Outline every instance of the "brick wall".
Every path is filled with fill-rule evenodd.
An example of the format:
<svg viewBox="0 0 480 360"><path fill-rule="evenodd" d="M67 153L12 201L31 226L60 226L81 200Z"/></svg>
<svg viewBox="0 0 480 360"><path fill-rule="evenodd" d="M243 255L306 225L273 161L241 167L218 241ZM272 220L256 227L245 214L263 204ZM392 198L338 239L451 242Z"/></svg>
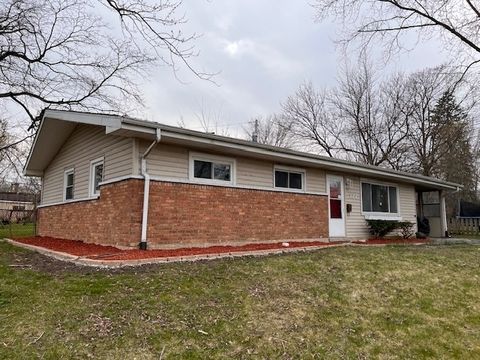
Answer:
<svg viewBox="0 0 480 360"><path fill-rule="evenodd" d="M53 206L38 209L37 235L46 236L75 240L81 240L92 243L127 246L136 246L140 240L141 228L141 216L143 197L143 181L134 179L102 186L100 199Z"/></svg>
<svg viewBox="0 0 480 360"><path fill-rule="evenodd" d="M274 240L299 239L319 239L328 237L328 218L327 197L323 196L270 191L264 191L211 186L158 182L151 182L148 237L151 244L163 246L171 246L179 243L200 245L242 242L256 242Z"/></svg>
<svg viewBox="0 0 480 360"><path fill-rule="evenodd" d="M167 247L246 242L260 242L276 240L301 239L319 239L328 237L328 218L327 197L323 196L198 185L151 181L148 238L150 247ZM49 236L105 244L113 244L127 246L136 246L140 240L143 193L143 180L128 180L117 183L102 186L100 199L96 200L47 207L39 209L38 235Z"/></svg>

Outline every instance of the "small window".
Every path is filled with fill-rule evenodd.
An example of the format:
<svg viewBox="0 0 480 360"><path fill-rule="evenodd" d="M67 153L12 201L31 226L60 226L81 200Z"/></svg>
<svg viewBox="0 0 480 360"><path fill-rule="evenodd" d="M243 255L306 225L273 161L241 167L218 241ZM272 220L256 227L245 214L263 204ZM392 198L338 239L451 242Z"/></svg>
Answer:
<svg viewBox="0 0 480 360"><path fill-rule="evenodd" d="M104 176L104 163L103 158L101 159L95 160L91 162L90 179L90 195L93 196L98 195L100 192L100 184L103 180Z"/></svg>
<svg viewBox="0 0 480 360"><path fill-rule="evenodd" d="M285 188L299 190L303 190L303 173L299 172L291 171L281 169L283 170L275 170L275 188Z"/></svg>
<svg viewBox="0 0 480 360"><path fill-rule="evenodd" d="M70 169L65 171L64 176L64 200L66 201L74 199L74 169Z"/></svg>
<svg viewBox="0 0 480 360"><path fill-rule="evenodd" d="M392 186L366 183L362 183L362 206L363 212L386 213L398 213L397 187Z"/></svg>
<svg viewBox="0 0 480 360"><path fill-rule="evenodd" d="M192 169L191 179L208 183L233 183L233 170L234 160L226 159L221 157L205 155L194 155L191 159L191 171Z"/></svg>

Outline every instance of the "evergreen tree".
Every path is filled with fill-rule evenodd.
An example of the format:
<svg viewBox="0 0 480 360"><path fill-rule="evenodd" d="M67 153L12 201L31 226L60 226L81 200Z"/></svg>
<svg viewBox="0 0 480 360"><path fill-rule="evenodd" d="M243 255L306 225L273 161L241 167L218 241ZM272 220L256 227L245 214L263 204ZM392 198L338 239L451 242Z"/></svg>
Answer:
<svg viewBox="0 0 480 360"><path fill-rule="evenodd" d="M464 188L455 198L458 196L465 200L476 200L476 179L475 160L473 152L472 139L472 125L466 112L457 102L452 92L446 91L436 104L431 115L431 123L433 127L432 136L432 140L435 144L434 150L431 158L432 162L432 174L447 181L463 184ZM448 200L450 209L454 209L457 201L452 197Z"/></svg>

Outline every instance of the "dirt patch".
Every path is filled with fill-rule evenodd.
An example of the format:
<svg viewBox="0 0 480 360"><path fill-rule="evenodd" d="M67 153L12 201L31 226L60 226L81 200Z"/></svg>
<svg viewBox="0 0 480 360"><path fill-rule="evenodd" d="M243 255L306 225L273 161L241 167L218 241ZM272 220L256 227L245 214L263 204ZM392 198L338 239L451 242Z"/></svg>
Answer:
<svg viewBox="0 0 480 360"><path fill-rule="evenodd" d="M90 267L78 265L73 263L59 260L49 257L33 251L23 251L19 252L12 252L10 261L9 262L9 266L21 269L28 269L49 274L68 273L74 272L75 273L91 273L97 271L97 269Z"/></svg>
<svg viewBox="0 0 480 360"><path fill-rule="evenodd" d="M15 238L16 241L26 244L43 247L44 248L77 256L86 256L93 255L100 256L114 254L123 251L113 246L107 246L85 243L81 241L60 239L56 238L35 236L36 237L20 238Z"/></svg>

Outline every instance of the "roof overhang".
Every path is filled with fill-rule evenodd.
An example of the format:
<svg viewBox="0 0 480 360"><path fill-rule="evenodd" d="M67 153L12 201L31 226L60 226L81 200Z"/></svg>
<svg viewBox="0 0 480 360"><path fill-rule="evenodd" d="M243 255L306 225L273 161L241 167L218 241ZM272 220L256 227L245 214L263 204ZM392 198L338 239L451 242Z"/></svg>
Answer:
<svg viewBox="0 0 480 360"><path fill-rule="evenodd" d="M273 146L255 143L245 140L232 138L185 129L137 119L113 115L96 114L56 110L46 110L38 131L25 167L25 175L42 176L44 170L69 136L77 124L91 124L105 127L105 133L113 135L143 138L149 140L154 140L158 128L162 133L162 142L188 146L209 151L222 152L226 154L244 156L303 166L322 168L332 172L340 172L362 177L372 177L385 180L413 184L419 189L424 191L435 190L459 190L463 185L443 181L435 178L367 165Z"/></svg>
<svg viewBox="0 0 480 360"><path fill-rule="evenodd" d="M24 174L28 176L43 176L44 171L78 124L83 124L100 126L105 128L105 133L115 135L137 137L145 137L149 138L150 134L155 134L155 130L148 126L130 126L124 122L124 117L114 115L102 114L96 114L56 110L46 110L42 118L24 168Z"/></svg>

